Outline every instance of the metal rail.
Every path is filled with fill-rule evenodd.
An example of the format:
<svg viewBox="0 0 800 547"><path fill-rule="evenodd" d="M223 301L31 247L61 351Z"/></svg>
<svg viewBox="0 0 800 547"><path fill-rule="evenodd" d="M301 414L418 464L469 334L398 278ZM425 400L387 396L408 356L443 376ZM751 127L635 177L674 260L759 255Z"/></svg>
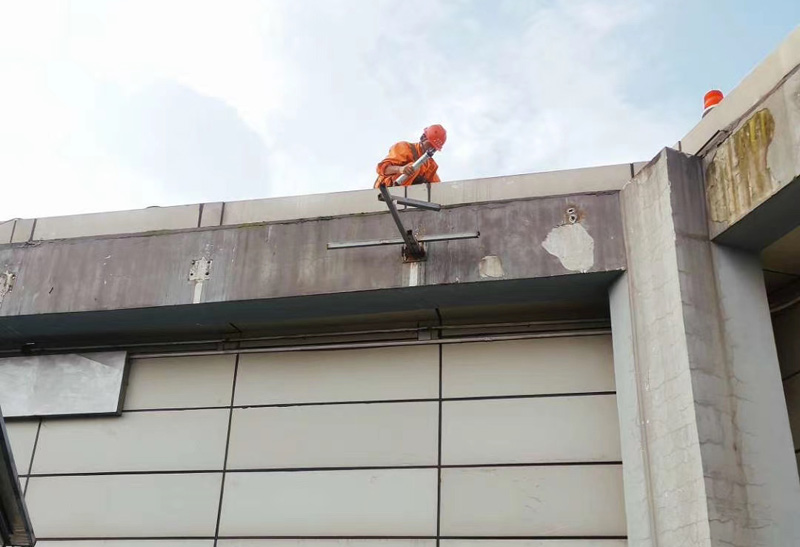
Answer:
<svg viewBox="0 0 800 547"><path fill-rule="evenodd" d="M469 336L426 340L406 340L363 342L336 343L315 345L287 346L282 346L266 348L247 348L223 350L202 350L178 352L170 352L131 354L131 358L153 358L240 354L263 353L296 352L312 351L398 347L443 344L456 344L482 342L507 341L531 339L607 335L611 333L611 329L605 328L600 329L570 330L513 334Z"/></svg>
<svg viewBox="0 0 800 547"><path fill-rule="evenodd" d="M333 242L327 244L328 250L392 245L399 245L406 244L405 239L379 239L375 240L369 240L353 242L340 242L342 243ZM480 232L463 232L465 233L443 234L421 236L415 239L420 243L470 239L475 239L480 237Z"/></svg>

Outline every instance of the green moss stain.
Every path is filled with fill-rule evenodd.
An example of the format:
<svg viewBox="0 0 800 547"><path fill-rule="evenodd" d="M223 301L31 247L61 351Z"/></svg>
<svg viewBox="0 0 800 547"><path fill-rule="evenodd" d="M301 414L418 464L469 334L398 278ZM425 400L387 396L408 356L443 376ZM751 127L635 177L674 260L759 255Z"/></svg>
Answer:
<svg viewBox="0 0 800 547"><path fill-rule="evenodd" d="M721 145L706 172L707 196L710 216L714 222L730 223L739 218L772 194L776 186L772 179L767 163L767 155L774 136L775 124L773 116L768 109L762 109L754 114L745 124Z"/></svg>

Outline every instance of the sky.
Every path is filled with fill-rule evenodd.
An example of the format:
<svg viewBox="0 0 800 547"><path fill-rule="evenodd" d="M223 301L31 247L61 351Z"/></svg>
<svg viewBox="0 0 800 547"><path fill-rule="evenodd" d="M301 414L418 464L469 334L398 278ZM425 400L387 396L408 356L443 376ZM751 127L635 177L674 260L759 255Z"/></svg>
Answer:
<svg viewBox="0 0 800 547"><path fill-rule="evenodd" d="M727 94L800 23L800 2L789 0L257 0L214 1L132 0L30 1L0 0L0 220L372 188L376 165L395 141L417 139L425 126L439 122L448 129L448 143L437 157L443 181L649 160L663 147L674 144L700 120L703 93L716 87Z"/></svg>

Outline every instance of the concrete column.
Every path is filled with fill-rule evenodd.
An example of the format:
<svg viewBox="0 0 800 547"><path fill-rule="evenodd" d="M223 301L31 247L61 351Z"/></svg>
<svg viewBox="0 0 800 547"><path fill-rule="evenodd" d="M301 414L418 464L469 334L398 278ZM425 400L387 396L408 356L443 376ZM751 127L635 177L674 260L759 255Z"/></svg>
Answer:
<svg viewBox="0 0 800 547"><path fill-rule="evenodd" d="M621 191L625 230L628 271L610 292L630 546L773 546L800 545L800 492L767 303L757 258L714 246L709 242L700 161L667 148Z"/></svg>

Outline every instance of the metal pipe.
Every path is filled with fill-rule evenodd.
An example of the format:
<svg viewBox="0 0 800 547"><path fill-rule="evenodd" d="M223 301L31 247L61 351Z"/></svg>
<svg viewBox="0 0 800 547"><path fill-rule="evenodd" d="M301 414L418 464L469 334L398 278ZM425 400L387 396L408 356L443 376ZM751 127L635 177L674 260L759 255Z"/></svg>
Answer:
<svg viewBox="0 0 800 547"><path fill-rule="evenodd" d="M63 346L48 348L43 348L43 352L51 353L84 351L121 350L130 350L134 348L161 346L171 347L176 346L254 342L262 342L330 337L358 336L388 334L418 333L425 331L466 330L505 328L517 328L547 326L558 326L603 323L608 323L608 319L600 318L578 319L547 321L532 321L493 323L479 323L448 325L439 325L385 329L377 329L357 331L341 331L246 337L238 338L234 337L191 340L144 342L125 344L86 345L76 346ZM20 354L20 350L0 350L0 355L16 356Z"/></svg>
<svg viewBox="0 0 800 547"><path fill-rule="evenodd" d="M392 217L404 241L410 256L417 258L424 256L424 252L423 250L412 234L410 230L406 230L399 216L399 213L392 199L387 187L382 184L379 188L389 209Z"/></svg>
<svg viewBox="0 0 800 547"><path fill-rule="evenodd" d="M390 194L392 200L399 204L404 205L411 206L416 208L438 212L441 210L441 205L434 203L414 199ZM385 196L382 194L377 197L381 201L385 201Z"/></svg>
<svg viewBox="0 0 800 547"><path fill-rule="evenodd" d="M337 242L327 243L327 250L355 248L379 246L392 245L400 245L406 242L402 239L380 239L376 240L370 240L354 242L336 243ZM417 238L417 242L437 242L454 240L473 239L480 237L480 232L466 232L464 233L442 234L423 236Z"/></svg>
<svg viewBox="0 0 800 547"><path fill-rule="evenodd" d="M412 164L412 168L415 172L426 162L433 157L435 150L427 151L419 158ZM403 173L394 183L395 186L401 186L409 177Z"/></svg>
<svg viewBox="0 0 800 547"><path fill-rule="evenodd" d="M130 354L134 358L155 358L222 355L237 354L294 352L313 351L399 347L440 344L452 344L484 342L522 340L529 339L604 335L612 333L609 328L603 329L571 330L547 332L513 334L505 335L487 335L467 337L425 340L415 340L330 344L294 346L286 346L267 348L247 348L231 350L202 350L194 351Z"/></svg>

